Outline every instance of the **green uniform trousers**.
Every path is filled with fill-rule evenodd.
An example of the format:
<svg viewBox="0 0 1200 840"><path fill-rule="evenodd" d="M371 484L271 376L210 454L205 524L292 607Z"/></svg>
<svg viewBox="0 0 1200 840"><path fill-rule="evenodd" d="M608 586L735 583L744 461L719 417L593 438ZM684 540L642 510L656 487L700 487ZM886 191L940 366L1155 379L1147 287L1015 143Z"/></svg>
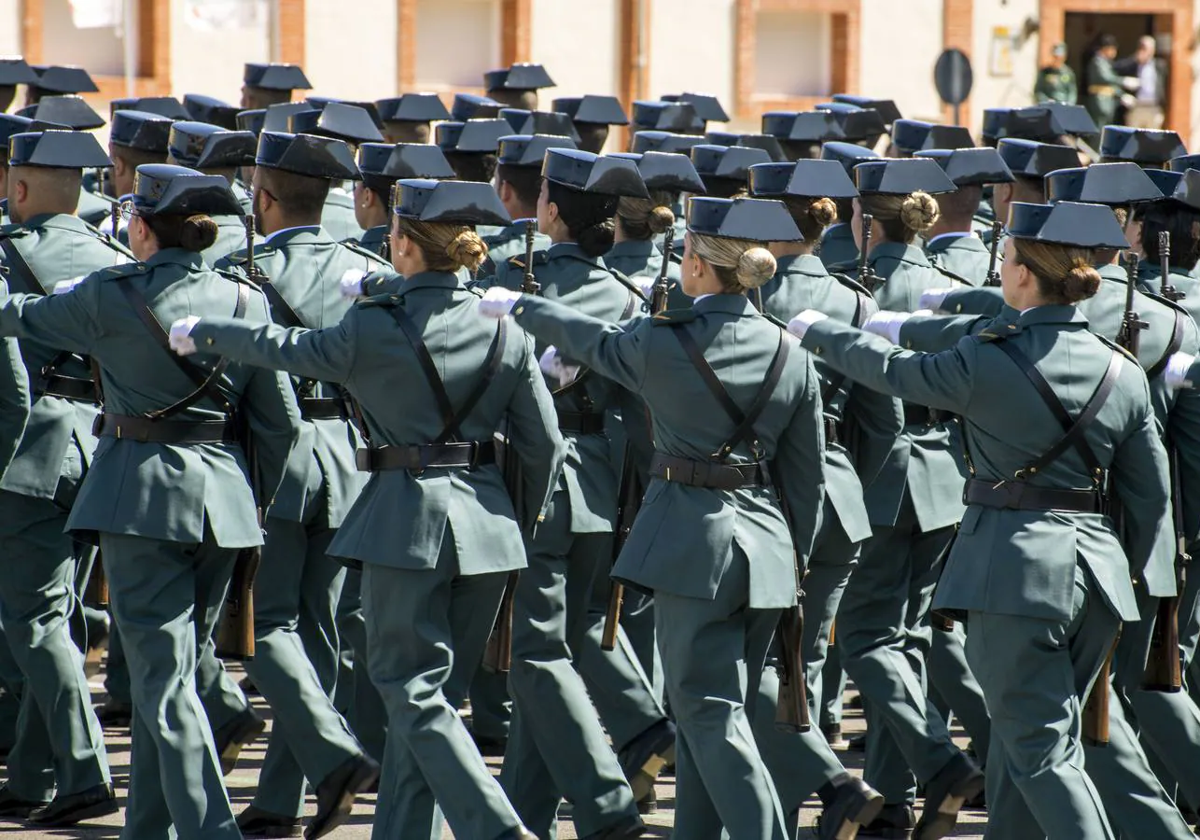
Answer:
<svg viewBox="0 0 1200 840"><path fill-rule="evenodd" d="M6 755L16 743L17 725L20 712L21 700L24 690L24 677L19 668L9 646L7 634L3 627L2 616L0 616L0 754Z"/></svg>
<svg viewBox="0 0 1200 840"><path fill-rule="evenodd" d="M934 628L931 634L931 645L927 661L930 699L948 725L951 711L969 735L979 766L986 766L988 747L991 739L989 714L980 688L966 661L965 646L965 628L961 622L955 622L954 627L948 631Z"/></svg>
<svg viewBox="0 0 1200 840"><path fill-rule="evenodd" d="M108 576L113 614L124 637L133 698L132 755L124 840L167 840L173 827L178 840L238 840L240 836L226 791L213 738L197 693L195 680L199 655L212 635L229 585L237 550L218 547L210 534L202 544L175 543L135 536L101 533L100 542Z"/></svg>
<svg viewBox="0 0 1200 840"><path fill-rule="evenodd" d="M572 803L574 820L580 836L594 833L637 813L630 788L602 728L583 681L572 662L572 649L578 649L586 630L591 589L597 570L610 564L612 534L573 534L570 530L570 501L565 489L555 493L527 553L529 565L520 575L514 602L512 662L508 686L515 707L500 780L527 828L540 838L555 837L558 806L563 797Z"/></svg>
<svg viewBox="0 0 1200 840"><path fill-rule="evenodd" d="M442 836L440 807L455 836L489 840L520 825L519 818L480 755L456 710L480 661L503 594L507 573L460 576L453 537L448 528L435 570L406 570L365 563L362 576L363 610L366 621L369 671L388 711L388 735L372 837L376 840L438 838Z"/></svg>
<svg viewBox="0 0 1200 840"><path fill-rule="evenodd" d="M339 661L337 683L334 696L335 707L344 716L365 752L380 762L385 753L387 712L379 693L370 680L365 625L361 597L361 569L347 569L337 608L336 623L339 640Z"/></svg>
<svg viewBox="0 0 1200 840"><path fill-rule="evenodd" d="M837 631L835 625L832 642L827 649L821 678L822 686L821 697L822 701L819 711L819 725L824 729L830 729L841 726L843 718L844 695L848 680L842 664L841 647L837 642Z"/></svg>
<svg viewBox="0 0 1200 840"><path fill-rule="evenodd" d="M655 697L661 704L665 697L664 678L654 630L654 597L649 593L626 588L624 596L621 618L621 625L638 660L649 679Z"/></svg>
<svg viewBox="0 0 1200 840"><path fill-rule="evenodd" d="M768 651L781 611L749 609L749 562L742 550L734 545L734 555L713 600L683 597L660 591L655 593L656 631L663 663L667 694L677 723L675 840L718 840L723 828L736 840L781 840L788 836L780 799L756 741L752 723Z"/></svg>

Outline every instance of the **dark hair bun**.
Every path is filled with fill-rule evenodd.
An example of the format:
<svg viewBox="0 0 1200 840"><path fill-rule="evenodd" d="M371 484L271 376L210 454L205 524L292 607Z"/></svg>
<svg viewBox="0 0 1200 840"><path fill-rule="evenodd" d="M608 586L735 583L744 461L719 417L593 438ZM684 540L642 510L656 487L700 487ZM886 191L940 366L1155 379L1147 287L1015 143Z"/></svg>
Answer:
<svg viewBox="0 0 1200 840"><path fill-rule="evenodd" d="M212 246L216 242L219 231L217 223L209 216L202 214L195 214L187 218L183 224L180 237L180 247L193 252L201 252Z"/></svg>
<svg viewBox="0 0 1200 840"><path fill-rule="evenodd" d="M615 239L615 223L611 218L600 223L591 225L580 230L576 237L576 241L580 248L590 257L600 257L612 249Z"/></svg>

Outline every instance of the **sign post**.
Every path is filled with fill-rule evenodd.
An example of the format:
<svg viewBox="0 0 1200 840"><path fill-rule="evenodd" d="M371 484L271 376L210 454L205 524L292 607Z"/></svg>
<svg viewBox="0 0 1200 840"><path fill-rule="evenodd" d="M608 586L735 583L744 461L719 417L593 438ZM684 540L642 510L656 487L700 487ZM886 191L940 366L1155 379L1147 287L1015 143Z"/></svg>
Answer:
<svg viewBox="0 0 1200 840"><path fill-rule="evenodd" d="M962 51L955 47L942 52L938 58L934 70L934 81L939 96L944 103L954 107L954 123L961 125L961 105L969 97L973 84L973 72L970 60Z"/></svg>

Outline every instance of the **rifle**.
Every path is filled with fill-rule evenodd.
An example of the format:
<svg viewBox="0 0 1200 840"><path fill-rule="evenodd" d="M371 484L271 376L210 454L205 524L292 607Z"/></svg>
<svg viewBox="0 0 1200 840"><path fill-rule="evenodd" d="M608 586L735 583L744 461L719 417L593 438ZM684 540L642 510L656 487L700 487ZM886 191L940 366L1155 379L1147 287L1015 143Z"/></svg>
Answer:
<svg viewBox="0 0 1200 840"><path fill-rule="evenodd" d="M669 287L668 272L673 249L674 233L673 229L669 228L664 235L663 260L658 277L653 288L651 303L652 314L657 314L667 309Z"/></svg>
<svg viewBox="0 0 1200 840"><path fill-rule="evenodd" d="M871 232L873 221L873 215L866 213L862 213L861 232L862 247L859 256L858 270L859 282L863 285L873 294L881 281L868 261L868 257L870 249Z"/></svg>
<svg viewBox="0 0 1200 840"><path fill-rule="evenodd" d="M97 551L95 558L83 595L83 601L91 606L102 607L107 607L110 602L108 585L102 562L102 555Z"/></svg>
<svg viewBox="0 0 1200 840"><path fill-rule="evenodd" d="M255 640L253 588L261 558L261 546L240 549L235 562L225 605L214 638L216 657L240 661L253 660L255 653ZM239 435L246 458L251 487L256 501L257 515L261 531L265 515L260 500L259 474L257 448L244 413L240 418Z"/></svg>
<svg viewBox="0 0 1200 840"><path fill-rule="evenodd" d="M1175 564L1177 591L1175 596L1160 599L1142 685L1143 690L1170 693L1179 692L1182 688L1182 673L1179 642L1179 601L1186 585L1186 569L1190 562L1190 556L1187 551L1187 537L1184 529L1178 448L1168 442L1172 496L1173 518L1177 550Z"/></svg>
<svg viewBox="0 0 1200 840"><path fill-rule="evenodd" d="M257 270L255 265L254 248L255 226L255 219L253 214L247 214L243 220L245 233L247 257L246 266L247 276L254 281Z"/></svg>
<svg viewBox="0 0 1200 840"><path fill-rule="evenodd" d="M536 221L532 219L526 221L525 236L525 267L521 291L526 294L536 295L540 293L540 286L533 271L534 243L536 228Z"/></svg>
<svg viewBox="0 0 1200 840"><path fill-rule="evenodd" d="M1087 698L1082 711L1082 735L1085 742L1091 746L1104 747L1109 744L1109 716L1110 712L1109 695L1109 685L1111 678L1111 669L1113 657L1120 637L1119 629L1105 660Z"/></svg>
<svg viewBox="0 0 1200 840"><path fill-rule="evenodd" d="M1148 323L1142 320L1134 308L1134 304L1139 272L1139 256L1130 251L1127 256L1127 283L1125 307L1121 325L1116 339L1117 343L1129 352L1136 360L1140 347L1140 332L1148 328Z"/></svg>
<svg viewBox="0 0 1200 840"><path fill-rule="evenodd" d="M110 217L112 229L112 237L114 241L119 242L119 228L121 216L121 206L119 200L112 205L110 212Z"/></svg>
<svg viewBox="0 0 1200 840"><path fill-rule="evenodd" d="M1000 274L997 268L999 244L1004 225L999 221L994 221L992 228L992 238L990 246L989 266L984 286L993 287L999 287L1001 284Z"/></svg>
<svg viewBox="0 0 1200 840"><path fill-rule="evenodd" d="M1179 291L1169 282L1170 266L1170 233L1162 230L1158 235L1158 239L1161 275L1160 280L1160 296L1172 301L1177 301L1185 297L1184 293Z"/></svg>
<svg viewBox="0 0 1200 840"><path fill-rule="evenodd" d="M802 644L804 624L802 583L803 575L799 565L799 556L794 554L794 566L796 578L796 604L781 611L776 631L780 645L779 689L777 703L775 727L780 730L792 733L802 733L811 730ZM790 525L789 509L782 488L776 483L776 491L785 520Z"/></svg>

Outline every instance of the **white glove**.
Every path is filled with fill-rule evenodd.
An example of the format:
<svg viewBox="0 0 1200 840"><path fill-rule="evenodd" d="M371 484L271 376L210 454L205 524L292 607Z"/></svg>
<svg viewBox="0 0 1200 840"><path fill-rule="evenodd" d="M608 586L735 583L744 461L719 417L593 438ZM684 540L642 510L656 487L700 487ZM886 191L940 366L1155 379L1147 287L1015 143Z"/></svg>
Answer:
<svg viewBox="0 0 1200 840"><path fill-rule="evenodd" d="M900 344L900 332L902 325L915 313L897 312L883 310L870 316L863 326L864 330L885 338L896 344Z"/></svg>
<svg viewBox="0 0 1200 840"><path fill-rule="evenodd" d="M485 295L479 302L478 307L481 314L487 317L499 320L510 314L515 304L520 299L521 294L502 287L492 287L486 291Z"/></svg>
<svg viewBox="0 0 1200 840"><path fill-rule="evenodd" d="M1126 90L1132 93L1136 93L1140 86L1140 81L1138 77L1134 77L1123 77L1121 84Z"/></svg>
<svg viewBox="0 0 1200 840"><path fill-rule="evenodd" d="M65 294L70 292L86 278L83 276L57 282L51 292L55 295Z"/></svg>
<svg viewBox="0 0 1200 840"><path fill-rule="evenodd" d="M655 286L657 282L657 277L645 275L641 275L630 278L635 282L642 292L644 296L648 298L652 297Z"/></svg>
<svg viewBox="0 0 1200 840"><path fill-rule="evenodd" d="M1123 94L1120 98L1121 104L1127 109L1131 109L1137 106L1137 99L1131 94Z"/></svg>
<svg viewBox="0 0 1200 840"><path fill-rule="evenodd" d="M169 332L169 345L178 355L185 356L193 354L198 351L194 340L190 335L191 331L201 319L197 316L188 316L173 322Z"/></svg>
<svg viewBox="0 0 1200 840"><path fill-rule="evenodd" d="M922 292L919 302L919 308L936 311L940 309L946 298L955 289L951 288L933 288Z"/></svg>
<svg viewBox="0 0 1200 840"><path fill-rule="evenodd" d="M565 364L554 346L550 344L541 356L539 362L540 367L543 372L558 379L560 387L565 387L576 379L581 368L577 365L571 365Z"/></svg>
<svg viewBox="0 0 1200 840"><path fill-rule="evenodd" d="M1184 353L1173 353L1169 359L1165 371L1165 379L1169 387L1176 389L1194 387L1187 377L1188 372L1197 357Z"/></svg>
<svg viewBox="0 0 1200 840"><path fill-rule="evenodd" d="M364 295L363 281L367 277L367 273L358 269L349 269L342 276L340 282L340 290L341 296L345 299L352 300Z"/></svg>
<svg viewBox="0 0 1200 840"><path fill-rule="evenodd" d="M810 326L818 322L827 318L825 314L816 310L809 309L801 312L790 320L787 327L789 333L800 339L802 339Z"/></svg>

